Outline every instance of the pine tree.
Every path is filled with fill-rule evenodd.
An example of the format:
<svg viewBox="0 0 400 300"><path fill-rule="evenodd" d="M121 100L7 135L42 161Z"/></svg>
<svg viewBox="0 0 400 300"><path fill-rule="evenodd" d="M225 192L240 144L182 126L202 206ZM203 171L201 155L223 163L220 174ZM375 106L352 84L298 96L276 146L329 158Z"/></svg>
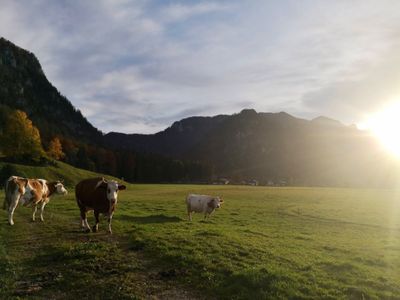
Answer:
<svg viewBox="0 0 400 300"><path fill-rule="evenodd" d="M65 157L65 153L62 150L62 145L59 139L60 138L54 137L50 142L49 147L47 153L50 157L56 160L59 160Z"/></svg>
<svg viewBox="0 0 400 300"><path fill-rule="evenodd" d="M44 151L41 144L41 140L39 130L35 127L24 111L17 110L10 113L7 120L1 139L2 148L4 155L17 159L30 159L34 161L39 161L44 155Z"/></svg>

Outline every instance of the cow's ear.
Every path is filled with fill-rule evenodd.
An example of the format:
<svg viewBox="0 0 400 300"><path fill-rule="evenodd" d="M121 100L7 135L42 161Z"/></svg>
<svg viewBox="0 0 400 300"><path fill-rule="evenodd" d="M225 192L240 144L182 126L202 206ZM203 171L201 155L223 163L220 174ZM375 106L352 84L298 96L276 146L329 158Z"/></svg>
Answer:
<svg viewBox="0 0 400 300"><path fill-rule="evenodd" d="M224 202L223 197L219 197L219 202L222 203Z"/></svg>
<svg viewBox="0 0 400 300"><path fill-rule="evenodd" d="M125 190L126 188L126 186L124 185L118 185L118 190Z"/></svg>
<svg viewBox="0 0 400 300"><path fill-rule="evenodd" d="M107 187L107 183L102 180L98 182L95 188L95 189L100 188L106 189Z"/></svg>

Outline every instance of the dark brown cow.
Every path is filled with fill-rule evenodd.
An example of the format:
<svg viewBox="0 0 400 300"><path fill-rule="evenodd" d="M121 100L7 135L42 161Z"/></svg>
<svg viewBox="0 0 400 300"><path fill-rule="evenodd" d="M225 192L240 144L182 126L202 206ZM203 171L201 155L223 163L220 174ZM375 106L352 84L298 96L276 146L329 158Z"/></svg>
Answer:
<svg viewBox="0 0 400 300"><path fill-rule="evenodd" d="M92 179L87 179L80 182L76 185L75 191L77 203L80 210L81 222L82 228L85 228L87 232L90 232L90 227L87 220L87 212L93 210L95 218L95 224L93 227L94 232L98 231L99 215L101 213L108 217L109 233L112 233L111 224L112 219L117 203L118 191L127 189L125 185L121 185L117 182L113 180L108 181L103 178L90 178Z"/></svg>
<svg viewBox="0 0 400 300"><path fill-rule="evenodd" d="M3 206L4 210L8 208L8 220L10 225L14 225L13 217L16 207L20 201L23 206L32 206L32 220L35 221L35 217L37 210L37 206L41 203L41 211L40 215L41 221L44 221L43 214L45 205L50 201L50 197L54 194L67 194L67 191L64 186L60 181L49 182L43 179L29 179L16 176L11 176L7 181L5 185L5 198Z"/></svg>

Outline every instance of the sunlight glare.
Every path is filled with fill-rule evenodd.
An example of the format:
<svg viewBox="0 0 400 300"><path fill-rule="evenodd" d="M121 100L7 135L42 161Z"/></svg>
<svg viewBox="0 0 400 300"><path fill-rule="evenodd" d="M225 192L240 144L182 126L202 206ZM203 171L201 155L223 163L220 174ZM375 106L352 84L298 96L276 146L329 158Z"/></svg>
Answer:
<svg viewBox="0 0 400 300"><path fill-rule="evenodd" d="M362 130L368 130L372 132L380 141L385 148L392 154L400 160L400 102L397 102L370 116L365 122L358 124L358 128Z"/></svg>

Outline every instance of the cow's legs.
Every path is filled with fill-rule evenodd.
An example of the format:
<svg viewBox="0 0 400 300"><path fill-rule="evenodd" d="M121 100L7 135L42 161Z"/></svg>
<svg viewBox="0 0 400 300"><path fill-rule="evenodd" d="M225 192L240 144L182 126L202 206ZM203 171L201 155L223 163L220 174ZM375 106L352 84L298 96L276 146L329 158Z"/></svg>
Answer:
<svg viewBox="0 0 400 300"><path fill-rule="evenodd" d="M99 212L95 211L94 210L95 221L95 225L94 225L92 230L94 231L92 232L97 232L98 230L99 216Z"/></svg>
<svg viewBox="0 0 400 300"><path fill-rule="evenodd" d="M44 201L43 201L41 207L40 217L42 222L44 222L43 214L45 206L46 206L46 202Z"/></svg>
<svg viewBox="0 0 400 300"><path fill-rule="evenodd" d="M32 221L35 221L35 218L37 210L37 204L33 204L32 209Z"/></svg>
<svg viewBox="0 0 400 300"><path fill-rule="evenodd" d="M14 213L15 210L17 206L19 201L19 197L13 197L13 199L10 204L9 209L8 220L10 225L14 225L13 217Z"/></svg>
<svg viewBox="0 0 400 300"><path fill-rule="evenodd" d="M192 221L192 213L191 206L188 202L187 204L187 209L188 217L189 221Z"/></svg>
<svg viewBox="0 0 400 300"><path fill-rule="evenodd" d="M112 233L111 223L112 221L113 213L111 213L108 217L108 228L109 226L108 231L111 235Z"/></svg>
<svg viewBox="0 0 400 300"><path fill-rule="evenodd" d="M86 232L90 232L91 230L89 225L87 221L86 211L82 209L81 210L81 214L80 212L81 218L81 225L83 229L85 229Z"/></svg>

